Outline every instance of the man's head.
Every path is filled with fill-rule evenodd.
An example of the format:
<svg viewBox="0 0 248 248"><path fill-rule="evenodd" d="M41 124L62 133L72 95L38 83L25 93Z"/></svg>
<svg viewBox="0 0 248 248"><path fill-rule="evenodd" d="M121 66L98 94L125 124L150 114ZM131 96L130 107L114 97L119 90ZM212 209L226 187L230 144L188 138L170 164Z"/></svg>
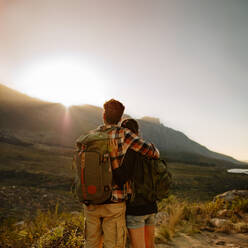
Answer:
<svg viewBox="0 0 248 248"><path fill-rule="evenodd" d="M106 124L118 124L118 122L120 122L122 116L125 108L123 104L116 100L112 99L104 103L104 113L103 117Z"/></svg>
<svg viewBox="0 0 248 248"><path fill-rule="evenodd" d="M127 119L125 120L121 123L121 127L127 128L133 132L134 133L138 135L139 131L139 126L136 120L132 119Z"/></svg>

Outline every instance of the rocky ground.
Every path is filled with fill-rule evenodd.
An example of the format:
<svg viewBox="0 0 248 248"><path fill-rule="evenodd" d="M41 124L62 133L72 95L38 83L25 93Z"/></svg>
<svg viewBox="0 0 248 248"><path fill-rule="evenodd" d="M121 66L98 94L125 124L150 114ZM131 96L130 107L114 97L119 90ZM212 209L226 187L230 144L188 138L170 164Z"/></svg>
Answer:
<svg viewBox="0 0 248 248"><path fill-rule="evenodd" d="M233 225L242 226L244 228L239 229L239 233L235 232L234 229L230 229L230 231L225 233L216 231L222 228L223 225L230 221L228 215L228 209L224 209L218 212L218 218L214 218L210 220L212 227L207 230L203 230L199 233L191 235L188 235L184 233L179 233L175 236L171 242L163 243L155 245L158 248L167 248L171 247L176 248L212 248L216 247L221 248L248 248L248 213L239 213L239 222ZM230 204L235 198L240 197L244 199L248 199L248 190L232 190L216 196L214 199L214 201L221 199ZM156 232L159 228L160 222L163 222L163 219L166 219L166 213L161 212L157 214L157 221Z"/></svg>
<svg viewBox="0 0 248 248"><path fill-rule="evenodd" d="M32 187L13 186L4 186L0 187L0 220L10 217L15 218L17 223L22 223L27 218L34 216L38 210L42 210L46 211L50 209L54 210L57 203L63 211L81 211L81 205L74 199L72 194L61 192L44 189L40 189ZM156 248L167 248L171 247L176 248L216 248L214 247L223 248L248 248L248 233L230 233L228 234L210 231L204 231L204 230L199 233L191 235L188 235L184 233L178 233L171 241L156 244ZM157 229L159 229L161 220L165 217L162 213L157 213Z"/></svg>
<svg viewBox="0 0 248 248"><path fill-rule="evenodd" d="M186 235L187 234L182 233L177 237L174 238L173 241L165 244L157 244L156 247L159 248L247 248L248 246L248 234L241 234L243 233L233 234L214 233L208 232L202 232L202 233L190 236Z"/></svg>
<svg viewBox="0 0 248 248"><path fill-rule="evenodd" d="M62 190L61 192L52 190L48 190L44 188L29 187L19 186L11 185L13 186L4 186L0 187L0 221L10 217L15 219L19 221L32 217L36 214L38 210L45 211L50 210L54 211L57 204L59 209L59 210L68 211L80 211L81 206L78 202L73 196L70 192L66 193Z"/></svg>

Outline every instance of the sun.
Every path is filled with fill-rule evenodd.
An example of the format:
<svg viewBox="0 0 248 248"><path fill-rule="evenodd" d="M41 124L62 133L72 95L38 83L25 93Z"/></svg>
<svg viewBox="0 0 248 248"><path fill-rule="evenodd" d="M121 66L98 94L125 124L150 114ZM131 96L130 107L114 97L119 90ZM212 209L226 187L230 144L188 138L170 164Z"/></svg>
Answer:
<svg viewBox="0 0 248 248"><path fill-rule="evenodd" d="M100 105L106 100L106 83L103 76L97 70L93 70L90 65L81 61L67 59L53 60L48 60L38 62L26 67L18 76L17 81L18 82L17 86L19 90L31 96L48 101L61 103L67 107L73 105L87 104Z"/></svg>

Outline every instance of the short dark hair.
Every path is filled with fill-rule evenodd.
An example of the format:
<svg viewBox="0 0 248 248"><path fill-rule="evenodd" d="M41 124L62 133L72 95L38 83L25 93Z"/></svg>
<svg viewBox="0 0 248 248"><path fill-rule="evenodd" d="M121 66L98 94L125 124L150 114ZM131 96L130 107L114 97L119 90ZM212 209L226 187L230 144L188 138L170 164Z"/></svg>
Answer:
<svg viewBox="0 0 248 248"><path fill-rule="evenodd" d="M131 130L133 133L138 134L139 130L139 126L137 121L133 119L128 119L124 120L121 124L121 127L127 128Z"/></svg>
<svg viewBox="0 0 248 248"><path fill-rule="evenodd" d="M106 122L109 124L118 124L119 120L120 121L124 111L125 107L122 103L114 99L112 99L104 103L104 110Z"/></svg>

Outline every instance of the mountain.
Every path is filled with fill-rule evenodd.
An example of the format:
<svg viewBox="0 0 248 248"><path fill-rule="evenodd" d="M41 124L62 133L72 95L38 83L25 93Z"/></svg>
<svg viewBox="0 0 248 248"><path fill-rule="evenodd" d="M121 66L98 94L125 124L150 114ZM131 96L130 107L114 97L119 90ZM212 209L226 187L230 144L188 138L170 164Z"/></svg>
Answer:
<svg viewBox="0 0 248 248"><path fill-rule="evenodd" d="M158 118L144 117L139 122L142 132L142 136L146 139L151 140L159 147L161 151L166 151L170 155L174 153L175 156L179 156L186 157L190 155L190 158L198 156L198 160L202 155L202 158L208 158L220 160L225 160L231 162L238 162L234 159L232 157L211 151L205 147L190 139L186 135L179 131L167 127L160 123Z"/></svg>
<svg viewBox="0 0 248 248"><path fill-rule="evenodd" d="M17 139L26 144L39 143L72 147L76 138L80 135L86 133L91 130L102 124L102 108L90 105L74 106L67 108L61 104L42 101L25 95L0 84L0 141L5 142L18 142ZM154 143L160 150L166 156L173 161L194 162L205 164L210 164L215 163L215 160L222 160L233 163L241 163L231 157L208 150L207 148L195 142L182 133L171 128L165 126L160 122L158 118L148 117L144 117L137 122L139 122L142 135L144 138Z"/></svg>

